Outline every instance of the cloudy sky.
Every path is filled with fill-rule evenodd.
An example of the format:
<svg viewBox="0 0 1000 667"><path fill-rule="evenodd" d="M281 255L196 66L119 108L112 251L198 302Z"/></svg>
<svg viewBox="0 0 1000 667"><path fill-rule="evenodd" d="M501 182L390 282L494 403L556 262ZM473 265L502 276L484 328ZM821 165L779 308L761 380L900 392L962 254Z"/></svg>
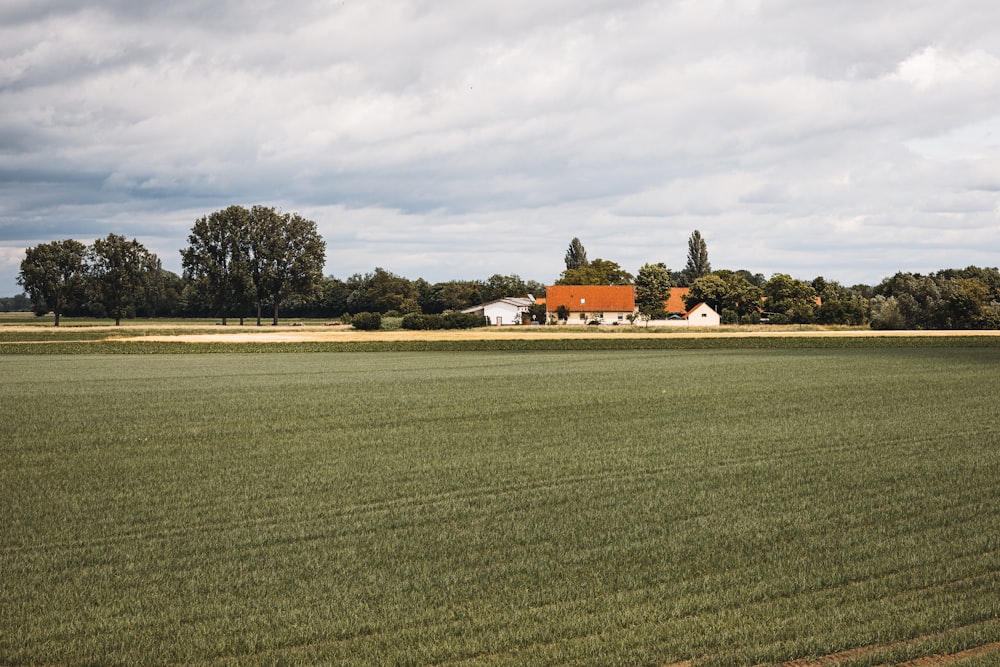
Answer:
<svg viewBox="0 0 1000 667"><path fill-rule="evenodd" d="M614 260L633 273L646 261L682 269L691 230L703 232L713 267L873 284L896 272L1000 264L1000 4L993 0L539 0L147 1L5 0L0 6L0 297L21 291L14 280L26 246L68 237L88 243L111 232L137 238L179 273L179 252L195 219L232 204L276 206L315 220L328 246L326 273L342 278L380 266L412 279L476 279L503 272L549 283L558 277L570 239L580 237L590 257Z"/></svg>

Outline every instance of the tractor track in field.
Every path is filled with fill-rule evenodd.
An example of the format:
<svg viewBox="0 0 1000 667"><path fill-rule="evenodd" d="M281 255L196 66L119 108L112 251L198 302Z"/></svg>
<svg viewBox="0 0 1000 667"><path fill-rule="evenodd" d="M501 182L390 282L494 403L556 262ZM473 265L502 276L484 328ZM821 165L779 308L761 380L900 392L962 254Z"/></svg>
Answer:
<svg viewBox="0 0 1000 667"><path fill-rule="evenodd" d="M1000 619L988 620L883 645L858 647L817 657L802 658L778 663L759 663L753 667L833 667L871 658L878 660L880 655L916 647L924 642L943 639L960 632L971 631L988 628L1000 624ZM968 660L987 656L1000 655L1000 641L975 646L952 653L940 653L898 662L881 662L876 667L946 667L952 665L958 665ZM664 665L661 667L698 667L699 660L685 660Z"/></svg>

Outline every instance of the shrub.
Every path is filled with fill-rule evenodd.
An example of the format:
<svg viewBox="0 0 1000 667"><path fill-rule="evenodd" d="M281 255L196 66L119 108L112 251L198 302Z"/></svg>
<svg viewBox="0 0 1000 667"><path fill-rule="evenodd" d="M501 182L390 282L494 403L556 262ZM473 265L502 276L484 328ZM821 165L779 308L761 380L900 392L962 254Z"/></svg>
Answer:
<svg viewBox="0 0 1000 667"><path fill-rule="evenodd" d="M460 329L465 329L488 326L489 322L485 317L469 313L453 312L440 315L433 315L411 314L404 317L400 327L404 329L415 330Z"/></svg>
<svg viewBox="0 0 1000 667"><path fill-rule="evenodd" d="M382 317L380 313L374 312L362 312L354 315L351 320L351 323L355 329L364 330L379 330L382 326Z"/></svg>
<svg viewBox="0 0 1000 667"><path fill-rule="evenodd" d="M404 316L400 325L402 329L411 330L430 330L443 328L443 324L439 315L428 315L417 313L412 313Z"/></svg>
<svg viewBox="0 0 1000 667"><path fill-rule="evenodd" d="M448 329L468 329L480 327L489 326L489 320L484 316L469 313L451 312L441 316L443 323L443 328Z"/></svg>

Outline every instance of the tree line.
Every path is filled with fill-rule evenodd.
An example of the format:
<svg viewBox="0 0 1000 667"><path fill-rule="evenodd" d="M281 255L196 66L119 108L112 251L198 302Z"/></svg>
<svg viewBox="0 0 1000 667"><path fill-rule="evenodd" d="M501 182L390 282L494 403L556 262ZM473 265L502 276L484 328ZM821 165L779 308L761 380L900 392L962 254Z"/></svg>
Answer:
<svg viewBox="0 0 1000 667"><path fill-rule="evenodd" d="M697 229L689 237L686 266L680 271L672 271L663 263L646 263L634 277L613 261L601 259L588 260L585 248L577 237L571 241L564 257L566 268L555 284L634 285L639 318L647 320L668 317L664 305L673 287L687 287L686 309L705 301L719 313L724 324L755 324L763 322L778 324L868 325L878 329L1000 329L1000 269L970 266L964 269L946 269L927 276L910 273L898 273L875 286L861 285L847 286L820 276L808 282L780 272L767 280L764 275L746 270L712 270L706 241Z"/></svg>
<svg viewBox="0 0 1000 667"><path fill-rule="evenodd" d="M181 252L183 275L164 270L158 258L137 241L112 234L87 246L70 238L28 248L17 279L27 294L0 300L0 309L17 310L29 305L37 314L54 313L57 326L62 315L121 318L142 317L215 317L225 325L230 318L255 319L260 326L266 309L274 325L281 314L294 317L346 318L365 312L389 316L442 315L508 296L545 296L545 284L515 275L496 274L484 280L454 280L432 283L420 278L414 281L380 267L342 279L322 275L326 247L313 222L295 214L260 205L251 207L231 206L196 220ZM724 324L825 324L868 325L878 329L927 328L1000 329L1000 270L993 268L946 269L927 276L900 272L876 286L845 286L821 277L806 282L781 273L770 278L745 270L712 270L704 237L696 230L689 236L686 266L674 272L663 263L646 263L633 275L611 259L590 258L578 237L571 240L564 258L566 267L554 284L634 285L639 319L660 319L669 315L663 306L673 287L689 287L685 308L704 301L720 313ZM537 322L547 321L541 304L532 313ZM429 322L410 317L415 326L430 326Z"/></svg>

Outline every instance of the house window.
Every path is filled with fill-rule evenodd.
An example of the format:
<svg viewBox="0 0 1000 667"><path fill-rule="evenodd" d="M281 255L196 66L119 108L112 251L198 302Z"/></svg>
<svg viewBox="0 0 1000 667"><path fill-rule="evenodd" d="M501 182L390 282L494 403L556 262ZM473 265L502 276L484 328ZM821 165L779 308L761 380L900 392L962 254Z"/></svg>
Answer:
<svg viewBox="0 0 1000 667"><path fill-rule="evenodd" d="M579 319L584 320L586 320L586 314L584 313L580 313Z"/></svg>
<svg viewBox="0 0 1000 667"><path fill-rule="evenodd" d="M624 315L623 313L619 313L617 317L618 320L621 321L624 319Z"/></svg>

